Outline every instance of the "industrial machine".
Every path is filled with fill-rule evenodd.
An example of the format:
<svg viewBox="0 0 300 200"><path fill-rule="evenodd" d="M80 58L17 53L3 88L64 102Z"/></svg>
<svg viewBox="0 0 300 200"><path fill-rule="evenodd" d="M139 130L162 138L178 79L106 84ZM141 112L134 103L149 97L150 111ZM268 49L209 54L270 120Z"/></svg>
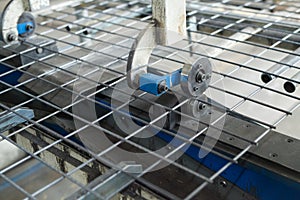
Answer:
<svg viewBox="0 0 300 200"><path fill-rule="evenodd" d="M300 1L245 0L210 1L200 0L111 0L72 0L68 1L30 0L4 0L0 7L0 199L263 199L299 199L300 193L300 107L299 77L300 71Z"/></svg>

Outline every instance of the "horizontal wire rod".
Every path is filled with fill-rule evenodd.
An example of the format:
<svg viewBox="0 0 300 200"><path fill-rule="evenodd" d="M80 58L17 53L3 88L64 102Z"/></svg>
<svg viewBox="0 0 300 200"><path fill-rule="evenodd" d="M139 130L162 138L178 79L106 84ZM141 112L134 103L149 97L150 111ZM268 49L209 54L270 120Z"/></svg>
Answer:
<svg viewBox="0 0 300 200"><path fill-rule="evenodd" d="M99 194L75 180L72 175L94 161L98 161L111 168L115 167L114 163L107 160L104 155L122 144L129 144L157 158L157 162L153 163L139 175L131 178L146 185L152 185L142 177L162 162L166 162L205 181L185 198L190 199L195 197L204 187L211 183L233 164L237 164L239 159L247 153L252 147L256 145L281 121L289 115L300 105L298 104L290 110L286 110L252 99L254 95L264 89L298 100L300 97L295 96L270 88L269 84L263 85L239 78L232 75L236 70L242 68L249 69L256 72L265 72L246 65L253 59L263 59L278 64L285 64L271 59L261 57L262 53L255 55L213 45L206 44L204 39L199 41L185 40L192 42L250 57L248 61L242 64L232 62L214 57L206 56L215 60L236 65L241 67L230 73L226 74L214 70L214 74L222 76L221 81L225 78L230 78L259 88L247 95L240 95L212 85L209 88L243 99L229 109L210 124L199 122L206 127L189 138L183 137L181 133L177 135L167 129L161 129L167 134L180 139L183 143L164 156L154 153L149 149L130 140L135 136L150 127L157 129L156 122L173 112L194 121L199 121L199 119L177 111L187 103L188 99L173 107L164 106L143 97L147 94L134 95L132 99L115 108L97 101L92 97L108 89L115 89L116 84L126 80L126 73L109 68L118 61L127 62L127 55L116 56L84 46L90 41L76 43L68 42L67 39L76 36L87 39L93 42L100 42L108 45L104 50L114 46L128 50L130 49L121 43L134 40L135 37L124 35L119 32L108 31L97 27L101 23L116 26L118 31L124 28L139 32L142 30L133 26L138 22L149 23L152 16L144 10L152 8L146 4L142 7L135 2L116 1L102 1L102 5L110 6L109 2L120 3L105 10L99 10L96 5L89 5L89 2L75 12L69 13L61 8L52 12L63 15L56 17L45 15L39 15L45 20L39 24L48 30L36 35L67 45L65 49L56 52L49 49L52 54L45 58L37 59L25 54L36 49L40 46L29 43L33 47L21 52L14 52L10 56L0 59L0 63L9 68L7 72L0 74L0 78L18 72L28 75L29 79L14 86L0 80L0 84L6 87L0 94L0 96L10 91L17 91L30 98L11 108L4 105L0 105L5 110L17 114L15 110L36 100L54 109L49 115L37 120L24 119L29 122L3 138L14 144L29 156L0 171L1 177L11 184L30 199L34 199L40 194L57 184L66 178L93 195L100 198ZM284 113L281 119L273 125L250 117L248 119L259 124L267 129L253 141L224 130L224 133L250 143L232 158L213 149L213 153L227 160L226 164L211 177L207 177L179 163L174 163L170 158L188 145L209 149L209 146L202 146L194 140L204 134L210 128L220 130L215 124L222 120L229 114L234 114L236 109L243 105L247 100ZM71 145L88 154L92 157L66 174L58 170L61 177L47 185L30 194L3 174L32 158L37 159L51 169L57 171L39 157L41 153L63 142ZM222 13L215 13L209 20L221 21L221 17L235 17L236 21L223 27L218 27L200 22L190 24L199 25L218 29L212 33L188 30L192 33L233 41L242 44L247 44L264 48L264 52L272 50L297 56L299 54L276 48L282 43L299 44L289 40L292 36L299 36L300 28L291 31L283 30L287 35L280 39L257 34L245 33L253 36L278 40L273 45L267 46L245 41L239 41L216 34L224 30L243 33L245 32L232 28L236 25L244 25L247 19L252 19L256 22L261 21L251 17L238 19L233 12L240 8L252 6L262 1L253 1L234 7ZM94 128L120 140L99 154L92 153L84 147L69 139L90 127ZM57 140L33 153L28 151L20 145L10 139L28 128L36 128L44 131L58 138ZM114 112L127 116L144 124L137 130L125 137L121 136L114 132L102 127L96 124L112 115ZM167 109L166 113L148 122L138 117L126 113L121 109L136 100L140 100ZM85 124L81 128L70 133L66 136L62 136L41 123L45 120L62 113L75 118ZM78 74L71 72L72 67L80 62L86 64L94 66L96 64L87 60L87 55L80 58L67 54L75 47L114 59L105 65L97 64L94 70L85 74ZM112 110L94 121L89 121L68 111L68 109L86 100L108 109ZM47 95L59 90L70 92L81 98L62 108L42 98ZM87 96L67 88L80 79L86 80L101 88ZM21 89L24 85L39 80L51 85L52 89L37 95L32 94ZM87 77L101 70L106 70L115 74L118 78L109 84L95 81ZM103 40L99 37L94 38L82 34L88 29L96 32L123 38L119 43L113 43ZM57 72L62 72L75 76L72 80L58 85L46 77ZM166 48L173 53L165 57L153 54L154 58L160 58L153 65L165 59L182 64L182 62L170 57L181 52L188 53L187 47L183 49L167 46ZM32 64L43 64L49 66L51 70L37 76L26 71ZM22 56L33 60L29 63L15 68L4 62ZM63 56L73 60L62 66L56 66L47 62L48 59L57 56ZM75 21L68 21L67 17L79 15L81 11L85 10L98 13ZM85 20L92 22L91 27L86 27L82 30L68 31L64 28L70 25L84 27ZM285 25L285 22L263 20L266 24L262 30L274 30L271 25ZM108 12L113 10L122 11L127 11L133 15L128 17ZM252 15L265 15L275 17L281 17L274 14L268 15L262 11L252 11ZM59 30L64 36L57 38L47 35ZM116 18L129 20L129 24L117 23L111 19ZM99 13L111 17L105 20L97 19ZM295 19L295 17L288 18L297 12L291 12L286 16L282 16L283 19ZM50 26L52 22L66 23L57 27ZM153 190L162 193L169 192L161 188L156 189L152 186ZM126 10L126 6L140 6L135 10ZM291 80L288 78L273 74L278 79ZM143 15L143 19L136 19L135 15ZM222 4L229 5L231 1L223 1ZM209 5L207 7L216 8L220 5ZM288 66L294 69L300 69L296 66ZM210 105L217 110L218 105ZM74 4L68 8L74 7L81 4ZM46 50L48 44L42 44ZM194 55L203 56L200 52ZM203 103L212 104L204 100ZM9 47L4 45L3 50ZM195 5L195 1L189 3ZM272 4L270 8L276 8ZM300 81L292 80L298 83Z"/></svg>
<svg viewBox="0 0 300 200"><path fill-rule="evenodd" d="M229 49L218 47L219 46L209 45L204 43L198 42L199 44L203 44L208 46L212 46L216 48L220 48L226 50L231 51L235 52L234 51ZM252 69L259 72L265 72L262 70L260 70L253 68L243 65L241 66L249 69ZM276 77L284 79L286 80L290 80L291 79L274 74L274 76L278 76ZM220 61L229 63L229 61L226 61L222 59L216 59L219 60ZM252 56L256 58L260 58L259 56L251 55ZM275 63L282 64L284 63L273 61ZM244 54L248 55L246 53L242 53L240 54ZM153 54L157 57L159 56L157 55ZM168 60L171 60L167 58L165 58ZM294 96L290 96L290 97L294 98L293 97ZM199 54L197 55L201 55L203 54ZM289 67L293 67L295 66L291 66ZM172 48L174 47L169 47ZM230 62L233 63L235 62ZM276 91L279 92L281 91ZM294 97L295 98L296 98L298 97ZM203 56L205 56L204 54ZM213 58L215 59L217 58ZM261 59L263 59L262 57ZM270 61L272 61L271 59ZM122 47L123 49L123 46Z"/></svg>
<svg viewBox="0 0 300 200"><path fill-rule="evenodd" d="M210 19L206 19L196 24L200 25L207 22L211 21L216 22L220 22L225 23L225 21L220 17L226 17L226 14L222 15L218 14L217 15L211 14L210 13L211 17ZM243 19L249 20L248 21L242 20L246 22L240 22L237 24L241 25L245 24L246 25L254 27L261 27L261 26L254 24L246 24L250 22L257 23L260 21L254 21L257 19L252 19L252 16L250 16ZM197 16L197 14L203 15L207 15L206 10L202 9L201 11L197 10L195 10L189 11L187 17L196 16ZM99 12L102 14L119 17L121 18L123 17L117 14L100 12L102 11L100 10L86 8L86 10L95 11L98 16ZM267 36L259 34L253 34L245 32L245 34L251 35L255 35L259 36L263 38L275 39L277 39L271 36ZM142 11L130 11L133 13L147 15L151 16L150 13L145 12L145 10L140 10ZM70 13L66 11L59 10L55 10L56 13L60 13L68 15L70 15ZM264 24L268 24L277 25L280 21L276 22L272 21L273 22L265 21ZM276 29L269 25L267 30L276 31L278 31L278 28ZM280 32L289 34L291 32L290 31L282 29L281 28ZM126 8L124 8L116 7L115 10L126 11ZM100 20L94 17L86 17L86 19L92 19L102 21L106 21L104 20ZM292 41L287 40L286 42L290 43L299 44L299 43ZM237 20L235 21L241 20L241 18L237 16L238 17L231 18ZM284 27L291 28L290 26L286 26L286 24L281 25ZM213 25L211 25L205 24L205 26L209 27ZM286 15L284 16L288 18L291 14L290 12L287 17ZM300 33L296 33L293 35L299 35L300 37ZM294 28L295 30L299 27L295 26ZM125 19L130 19L130 17L126 17ZM190 22L191 24L195 24L195 22ZM77 14L80 11L76 11ZM242 31L239 32L243 33ZM74 14L76 13L71 13ZM109 23L111 22L106 22Z"/></svg>
<svg viewBox="0 0 300 200"><path fill-rule="evenodd" d="M222 48L222 49L239 54L253 56L255 58L262 59L279 64L286 65L292 68L297 68L297 67L283 63L279 61L276 61L262 57L245 53L243 52L238 52L230 49L224 48ZM260 45L255 45L270 50L272 50L287 53L291 54L292 55L298 56L298 54L292 53L294 52L280 50L278 49L274 49L274 47L268 47ZM294 81L297 83L299 82L296 80L291 80L285 77L275 74L271 74L278 78L281 78L290 81ZM207 46L212 46L217 48L221 48L220 47L212 45L208 45L208 44L199 42L199 44L207 45ZM263 72L265 71L247 67L250 69L252 69L256 71ZM239 41L236 41L242 43L247 43L246 42ZM254 45L252 44L254 43L247 42L249 43L248 44ZM227 38L230 40L234 40L235 39ZM279 40L282 41L287 41L287 39L285 40ZM219 60L222 61L227 62L221 59ZM220 29L219 31L223 30L224 29ZM217 36L213 35L215 36L213 37L219 37ZM241 66L244 67L246 66ZM245 34L247 34L246 32ZM212 35L211 33L210 35ZM195 42L194 40L193 42Z"/></svg>
<svg viewBox="0 0 300 200"><path fill-rule="evenodd" d="M94 94L90 95L87 97L84 96L69 89L65 88L65 86L71 83L72 83L76 82L73 80L62 85L58 85L51 82L45 79L41 78L45 74L42 74L37 77L36 77L32 74L31 74L26 71L19 71L30 76L35 77L32 79L30 79L17 85L18 86L10 87L2 92L0 94L6 92L15 88L16 87L21 87L21 86L26 84L31 81L37 79L42 80L54 86L55 86L55 88L46 92L42 94L39 94L39 98L53 92L57 89L61 89L63 88L67 91L72 92L77 95L83 98L83 100L89 100L96 104L96 105L103 106L109 108L111 108L110 107L102 103L96 101L89 96L96 95ZM188 118L198 123L199 119L180 112L175 110L176 111L173 111L169 108L167 107L146 99L143 99L137 96L134 98L139 99L160 107L161 107L167 110L183 116ZM252 141L242 138L232 133L230 133L226 131L224 131L224 133L241 139L247 142L251 143ZM37 98L33 98L19 105L14 107L14 109L19 108L23 106L36 99ZM67 110L71 107L83 101L79 100L70 105L65 108L61 109L63 110ZM214 129L219 130L221 130L217 127L216 127L204 122L199 122L205 126L209 126ZM142 123L147 123L147 122L139 118L133 116L129 116L136 120ZM96 92L99 93L108 88L113 88L112 86L105 84L105 88L104 88ZM163 129L163 131L174 136L174 133L171 132L165 129ZM49 118L54 115L53 114L57 114L58 113L54 113L51 115L47 116L47 118ZM155 125L151 125L155 128L160 128ZM199 144L193 143L195 145L200 147ZM121 81L125 79L122 79L116 82L117 83ZM186 139L182 137L181 139L186 140ZM124 92L121 90L119 90L119 92ZM85 76L87 75L83 75L83 77ZM122 112L120 111L120 113L124 113Z"/></svg>
<svg viewBox="0 0 300 200"><path fill-rule="evenodd" d="M208 183L206 182L204 182L186 197L185 200L189 200L196 196ZM214 180L230 167L233 163L229 162L225 165L213 175L211 176L210 180L212 181ZM234 158L234 160L238 160L250 150L253 146L251 144L247 147ZM255 141L258 143L265 137L269 134L272 129L270 128L268 128L265 132L258 137L257 137ZM278 120L274 123L274 127L275 126L281 122L286 116L284 116ZM300 106L300 102L297 106L298 107Z"/></svg>
<svg viewBox="0 0 300 200"><path fill-rule="evenodd" d="M279 109L279 111L287 113L286 112L289 114L292 114L288 111L281 110ZM278 108L272 107L270 108L277 109L278 109ZM267 106L269 105L264 105ZM218 48L219 48L219 47L218 46Z"/></svg>
<svg viewBox="0 0 300 200"><path fill-rule="evenodd" d="M260 17L261 20L271 22L268 18L268 17L272 17L276 18L280 17L284 19L289 20L293 19L295 20L299 20L299 18L292 17L287 17L286 15L277 13L276 14L271 12L265 12L265 9L258 11L251 9L243 9L244 6L248 5L252 2L246 1L245 1L244 5L243 3L237 6L226 6L219 4L212 3L212 4L205 2L187 1L187 10L192 9L196 6L199 10L204 11L209 11L212 13L219 14L217 15L222 15L224 14L220 12L213 12L212 9L226 9L226 15L230 17L237 17L237 15L233 15L234 11L248 13L256 15L258 14L261 16L266 16L264 17ZM150 1L142 1L145 7L149 5ZM287 11L288 13L295 14L299 14L299 12ZM274 9L274 5L270 5L269 10L273 10ZM209 10L207 9L203 10L202 7L206 7L210 9ZM285 25L288 23L278 22L281 24ZM291 6L295 8L295 5ZM295 23L294 26L298 26ZM193 8L192 4L193 5L195 6ZM114 2L118 2L120 1L116 1ZM129 2L128 0L126 1ZM229 2L231 1L226 1Z"/></svg>

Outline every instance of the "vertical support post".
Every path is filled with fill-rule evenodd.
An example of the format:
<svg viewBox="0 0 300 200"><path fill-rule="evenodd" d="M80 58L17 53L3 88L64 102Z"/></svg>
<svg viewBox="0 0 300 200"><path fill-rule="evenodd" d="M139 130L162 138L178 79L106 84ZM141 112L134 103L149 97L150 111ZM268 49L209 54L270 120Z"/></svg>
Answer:
<svg viewBox="0 0 300 200"><path fill-rule="evenodd" d="M186 0L152 0L152 5L153 19L154 19L156 23L156 27L160 29L158 32L157 39L158 39L158 43L162 45L169 45L179 41L180 40L187 35L186 30ZM182 36L179 39L178 36Z"/></svg>

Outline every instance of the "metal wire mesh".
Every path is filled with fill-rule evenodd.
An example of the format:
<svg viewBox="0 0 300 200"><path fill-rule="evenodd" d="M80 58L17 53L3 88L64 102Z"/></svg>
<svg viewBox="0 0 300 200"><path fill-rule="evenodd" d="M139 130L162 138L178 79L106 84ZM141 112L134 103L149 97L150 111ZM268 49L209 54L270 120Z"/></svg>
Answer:
<svg viewBox="0 0 300 200"><path fill-rule="evenodd" d="M126 80L126 61L132 44L137 36L151 22L151 9L149 1L101 1L76 1L58 8L50 9L38 15L38 29L35 37L43 38L49 42L39 45L30 40L25 42L32 47L20 52L13 52L9 46L2 46L1 51L9 50L10 54L0 60L1 64L9 69L1 74L0 78L16 73L23 73L20 83L14 84L1 79L1 109L9 113L13 113L26 120L27 123L0 135L26 154L22 159L2 169L0 175L3 180L15 188L14 195L19 194L21 198L35 199L43 196L52 189L57 191L62 184L69 184L74 190L83 189L82 198L88 194L98 198L104 197L95 190L87 185L108 169L124 170L105 157L106 154L125 144L147 153L156 158L157 162L152 163L137 176L124 172L134 180L125 184L123 190L134 183L142 185L158 196L175 199L179 198L192 199L241 158L283 120L299 107L300 93L289 94L277 85L288 80L298 85L300 81L290 78L299 72L300 62L293 64L283 63L282 59L289 55L300 56L295 50L299 47L299 36L300 4L296 1L281 1L276 3L267 1L215 1L211 3L196 1L188 1L188 24L189 38L183 42L184 47L167 46L153 53L152 67L163 61L181 62L171 57L176 52L190 54L192 42L206 49L208 53L193 52L194 55L209 57L214 63L214 78L206 94L221 94L230 101L225 102L225 108L217 104L204 100L200 100L212 108L213 121L200 120L203 127L188 137L163 129L168 136L180 138L181 142L177 147L170 147L170 152L163 155L155 152L149 147L136 142L135 137L149 129L159 129L156 123L171 113L175 113L192 121L199 122L198 118L185 114L179 111L190 99L185 100L174 106L165 106L148 97L146 93L140 93L118 107L113 107L101 101L97 101L94 97L111 90L116 89L116 85ZM212 148L213 153L225 159L226 163L216 171L206 174L180 162L173 162L172 157L190 145L207 149L212 147L200 144L196 141L210 129L219 130L218 123L226 117L237 113L244 117L251 124L259 125L264 128L257 134L249 138L229 130L223 130L222 134L229 138L234 137L243 142L243 147L235 154L230 156ZM179 194L150 180L147 174L160 163L167 163L171 166L195 177L199 181L185 193ZM39 164L48 171L50 178L42 184L28 189L25 184L10 177L11 170L28 164L30 162ZM115 140L114 144L99 152L87 148L77 141L80 132L90 129L101 131ZM121 109L137 100L164 108L166 113L150 120L124 113ZM141 128L123 136L102 124L112 117L113 113L118 113L125 117L130 117L141 124ZM71 109L84 101L109 109L109 111L93 120L74 114ZM63 117L80 121L81 126L62 135L49 126L49 121ZM266 85L259 80L260 75L276 64L288 66L288 70L280 74L269 72L275 78ZM17 108L28 107L36 110L36 119L29 119L17 113ZM53 165L46 154L58 154L62 157L56 163L71 163L68 169ZM51 52L46 56L38 59L29 55L29 51L38 51L42 47ZM13 66L9 61L21 56L31 59L29 63ZM94 174L88 181L83 181L81 173ZM83 83L83 91L73 89L77 82ZM97 79L104 69L107 74L105 80ZM277 98L289 103L283 105L271 100ZM48 45L56 41L57 50L48 48ZM90 66L88 70L82 71L74 66ZM90 85L97 89L92 92L86 92ZM20 142L19 138L25 138L28 143ZM66 189L64 197L71 196ZM17 97L11 98L15 93L23 97ZM73 95L79 99L71 101ZM249 112L249 108L260 112ZM39 145L33 146L40 138ZM117 91L129 96L126 92ZM223 113L217 110L225 109ZM240 39L238 34L245 39ZM30 70L33 65L35 70ZM98 62L101 57L102 62Z"/></svg>

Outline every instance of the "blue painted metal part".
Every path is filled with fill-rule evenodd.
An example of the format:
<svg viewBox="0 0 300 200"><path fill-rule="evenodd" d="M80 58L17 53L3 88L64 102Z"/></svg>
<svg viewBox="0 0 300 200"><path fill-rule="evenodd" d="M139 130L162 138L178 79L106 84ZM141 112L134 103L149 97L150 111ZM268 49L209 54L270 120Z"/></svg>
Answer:
<svg viewBox="0 0 300 200"><path fill-rule="evenodd" d="M172 74L167 76L166 78L169 78L171 81L171 87L173 87L180 84L181 82L181 75L182 69L178 70L172 73Z"/></svg>
<svg viewBox="0 0 300 200"><path fill-rule="evenodd" d="M18 115L16 114L11 112L7 114L4 114L0 115L0 133L8 130L11 128L23 123L27 121L27 119L32 119L34 118L34 114L33 110L29 109L17 109L19 110L14 111L20 115ZM24 117L21 117L22 116Z"/></svg>
<svg viewBox="0 0 300 200"><path fill-rule="evenodd" d="M0 76L0 80L10 85L15 86L20 83L18 81L18 80L22 75L23 73L19 71L13 71L11 67L6 67L8 66L2 65L0 63L0 75L1 75L7 72L11 71L13 72L6 75L2 76Z"/></svg>
<svg viewBox="0 0 300 200"><path fill-rule="evenodd" d="M151 94L158 96L160 96L166 92L167 91L162 92L159 92L159 85L163 82L165 82L166 86L169 88L173 87L180 84L181 78L181 72L182 70L180 69L170 74L163 76L161 76L149 73L141 75L140 78L139 83L140 81L140 90L144 91Z"/></svg>
<svg viewBox="0 0 300 200"><path fill-rule="evenodd" d="M28 26L32 26L33 28L34 24L31 22L25 22L27 23L22 23L17 25L17 29L19 34L23 34L29 32L33 31L32 30L28 30L27 28Z"/></svg>
<svg viewBox="0 0 300 200"><path fill-rule="evenodd" d="M165 92L159 92L159 85L164 82L169 89L170 85L170 81L166 81L168 80L163 76L159 76L154 74L147 73L149 74L144 74L140 76L140 90L144 91L151 94L158 96L162 95Z"/></svg>

